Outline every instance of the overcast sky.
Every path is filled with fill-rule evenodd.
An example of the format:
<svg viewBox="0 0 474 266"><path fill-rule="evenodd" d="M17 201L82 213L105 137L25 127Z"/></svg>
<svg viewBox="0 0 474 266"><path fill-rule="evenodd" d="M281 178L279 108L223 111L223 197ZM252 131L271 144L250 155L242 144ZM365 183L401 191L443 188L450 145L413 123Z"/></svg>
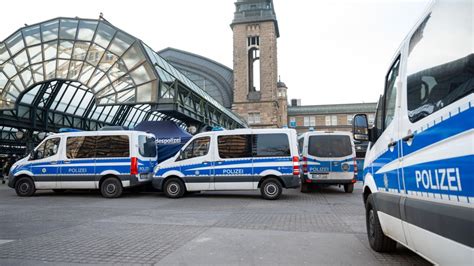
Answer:
<svg viewBox="0 0 474 266"><path fill-rule="evenodd" d="M289 98L301 98L304 105L362 102L375 102L383 88L383 80L391 59L403 39L426 8L430 0L274 0L281 35L278 41L278 56L279 74L289 89ZM232 32L229 25L233 18L235 0L126 0L87 0L75 1L53 0L17 0L2 2L2 16L0 16L0 39L3 40L24 24L32 24L60 16L71 17L98 18L100 11L109 22L140 39L156 50L172 47L203 55L232 68Z"/></svg>

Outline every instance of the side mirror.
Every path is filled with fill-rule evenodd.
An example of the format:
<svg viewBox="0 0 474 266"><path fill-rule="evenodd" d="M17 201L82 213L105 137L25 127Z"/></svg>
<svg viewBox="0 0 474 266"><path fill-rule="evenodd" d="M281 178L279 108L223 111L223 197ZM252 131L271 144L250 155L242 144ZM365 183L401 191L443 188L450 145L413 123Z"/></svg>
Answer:
<svg viewBox="0 0 474 266"><path fill-rule="evenodd" d="M369 135L368 120L366 115L364 114L356 114L354 117L352 122L353 126L353 136L354 140L364 141L368 141L369 139Z"/></svg>

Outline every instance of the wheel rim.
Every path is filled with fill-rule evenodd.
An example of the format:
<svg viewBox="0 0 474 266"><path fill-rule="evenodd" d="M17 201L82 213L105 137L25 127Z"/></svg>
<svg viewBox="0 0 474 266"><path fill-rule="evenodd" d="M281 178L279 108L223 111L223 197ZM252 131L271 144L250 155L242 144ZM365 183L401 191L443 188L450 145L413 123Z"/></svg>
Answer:
<svg viewBox="0 0 474 266"><path fill-rule="evenodd" d="M106 192L109 194L113 194L116 190L116 186L113 184L107 184L106 188Z"/></svg>
<svg viewBox="0 0 474 266"><path fill-rule="evenodd" d="M265 186L265 193L270 196L272 196L276 195L278 191L278 187L273 183L270 183Z"/></svg>
<svg viewBox="0 0 474 266"><path fill-rule="evenodd" d="M372 238L374 238L375 234L374 225L375 221L375 217L374 210L372 209L370 209L369 213L368 222L369 232L369 236Z"/></svg>
<svg viewBox="0 0 474 266"><path fill-rule="evenodd" d="M24 182L20 184L19 187L19 191L24 194L24 193L28 193L28 192L30 188L30 185L26 182Z"/></svg>
<svg viewBox="0 0 474 266"><path fill-rule="evenodd" d="M174 195L178 194L180 189L178 184L174 183L171 183L168 187L168 192L170 195Z"/></svg>

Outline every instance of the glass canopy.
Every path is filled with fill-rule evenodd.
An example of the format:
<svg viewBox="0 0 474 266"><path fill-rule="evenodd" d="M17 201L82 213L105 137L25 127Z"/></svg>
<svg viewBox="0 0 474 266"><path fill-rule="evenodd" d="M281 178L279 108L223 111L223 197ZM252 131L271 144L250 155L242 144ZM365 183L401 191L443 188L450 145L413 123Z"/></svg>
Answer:
<svg viewBox="0 0 474 266"><path fill-rule="evenodd" d="M89 89L98 105L143 104L156 104L162 95L158 95L160 83L171 83L179 81L229 117L240 123L242 120L215 100L141 41L134 37L118 29L105 20L96 20L73 18L59 18L25 27L17 31L0 44L0 110L14 109L18 100L35 85L54 80L64 80L77 82Z"/></svg>

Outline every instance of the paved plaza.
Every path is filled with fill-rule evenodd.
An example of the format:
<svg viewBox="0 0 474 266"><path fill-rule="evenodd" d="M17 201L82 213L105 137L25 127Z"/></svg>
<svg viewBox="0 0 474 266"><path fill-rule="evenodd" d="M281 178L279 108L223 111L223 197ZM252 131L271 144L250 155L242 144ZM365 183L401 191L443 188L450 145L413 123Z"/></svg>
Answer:
<svg viewBox="0 0 474 266"><path fill-rule="evenodd" d="M78 263L103 264L210 265L306 265L329 264L376 265L384 264L421 265L428 264L423 258L400 246L393 254L378 254L370 249L366 235L364 210L360 193L361 184L357 184L354 194L344 194L342 188L332 187L304 194L296 190L286 190L279 201L262 200L258 192L209 192L191 195L175 200L166 198L162 193L128 193L118 199L103 199L98 192L72 192L61 195L48 191L43 191L30 198L18 198L13 189L0 184L0 265L74 264Z"/></svg>

